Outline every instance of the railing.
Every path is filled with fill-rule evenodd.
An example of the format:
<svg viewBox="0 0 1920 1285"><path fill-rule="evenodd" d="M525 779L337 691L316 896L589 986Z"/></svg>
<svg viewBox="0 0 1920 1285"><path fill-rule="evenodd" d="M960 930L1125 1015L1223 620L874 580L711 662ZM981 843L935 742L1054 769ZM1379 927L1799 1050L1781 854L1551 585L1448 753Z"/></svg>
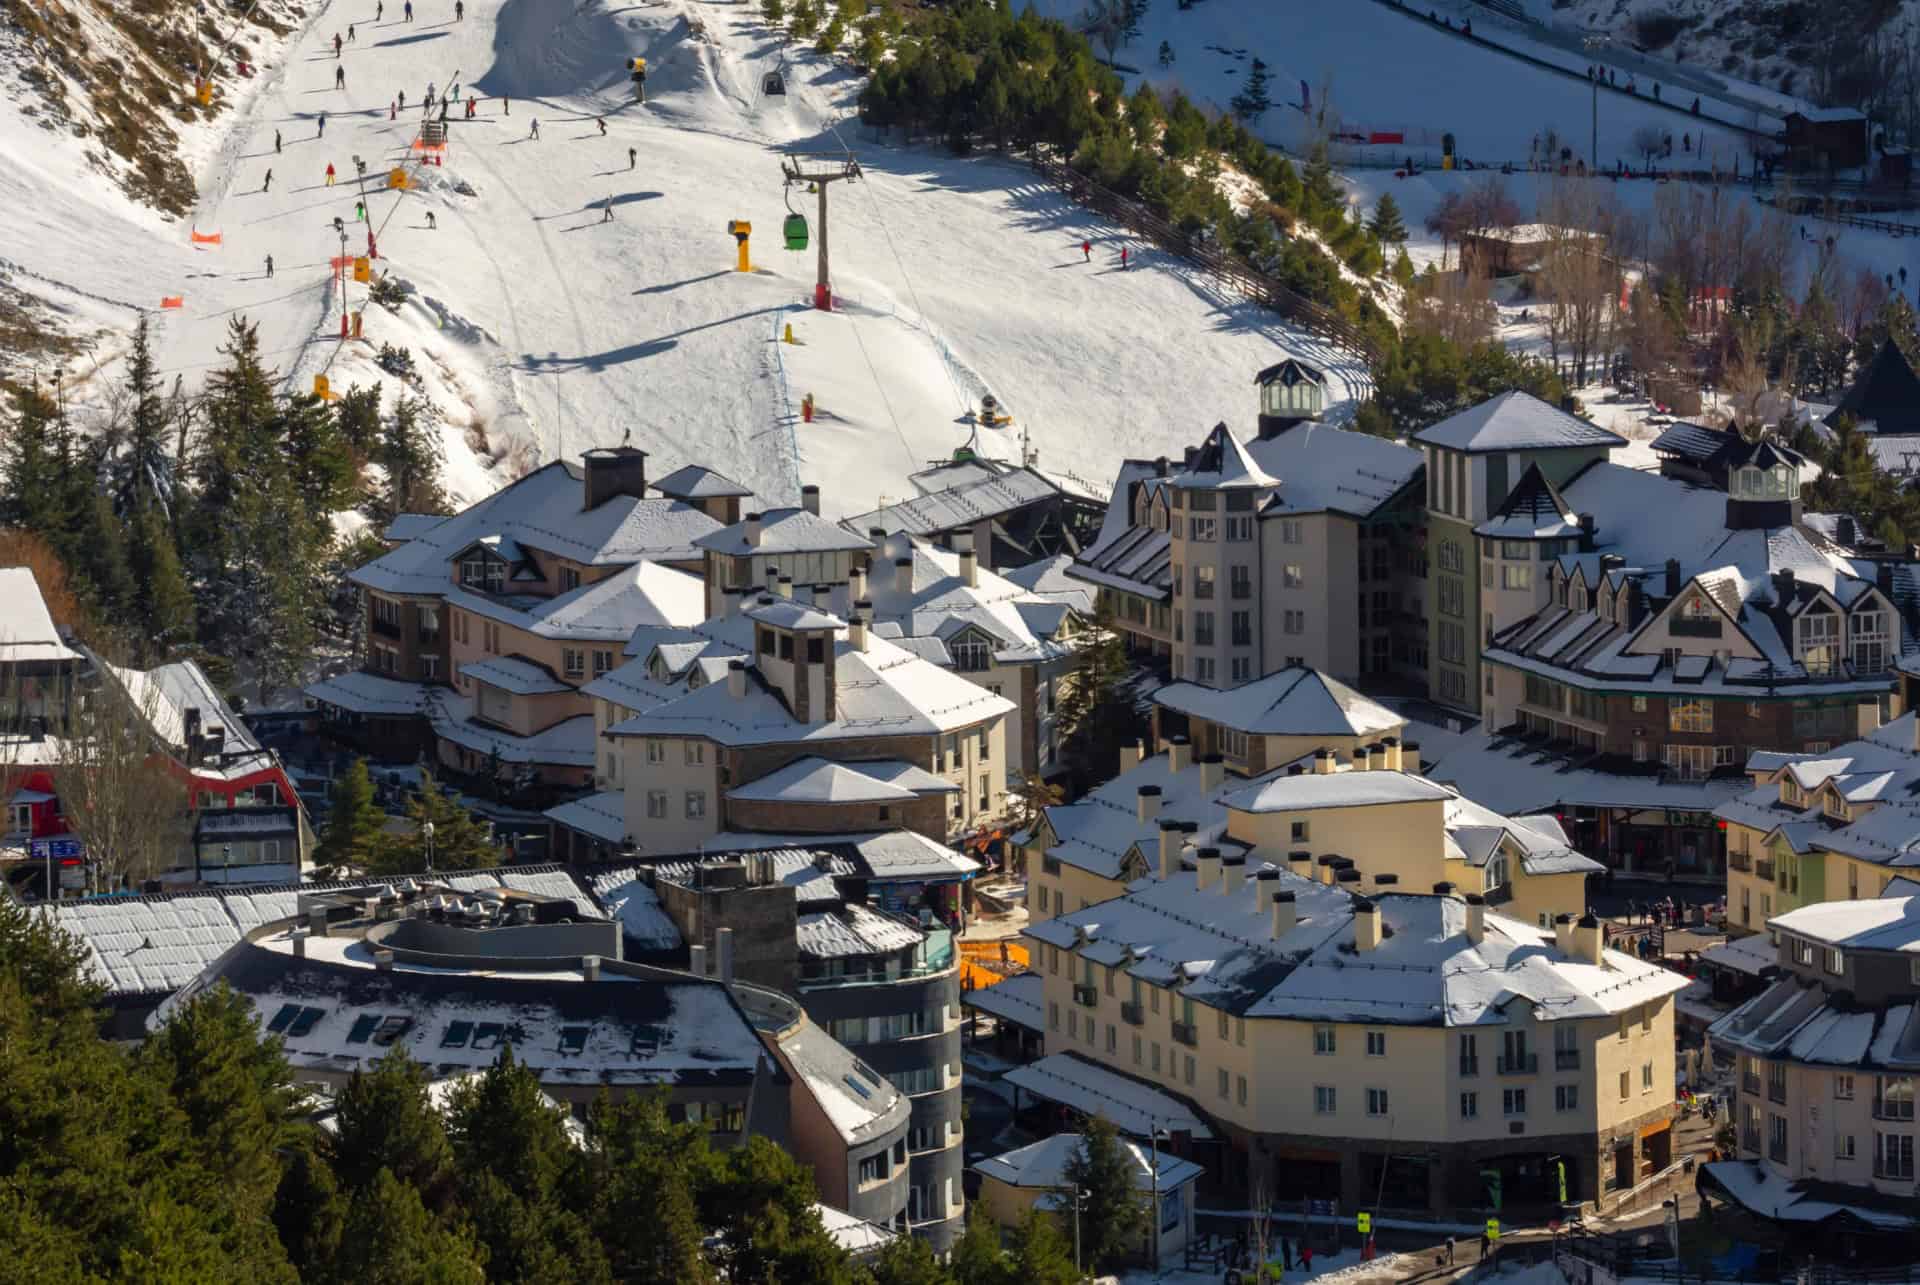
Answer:
<svg viewBox="0 0 1920 1285"><path fill-rule="evenodd" d="M1777 1081L1770 1078L1767 1087L1767 1097L1769 1101L1784 1105L1787 1100L1786 1086L1784 1080Z"/></svg>
<svg viewBox="0 0 1920 1285"><path fill-rule="evenodd" d="M1370 366L1378 365L1382 354L1360 328L1339 313L1300 294L1234 256L1198 243L1194 238L1138 202L1115 193L1063 163L1036 153L1030 159L1037 170L1066 191L1069 198L1129 227L1136 234L1166 250L1204 268L1253 301L1270 308L1297 325L1353 352Z"/></svg>
<svg viewBox="0 0 1920 1285"><path fill-rule="evenodd" d="M1890 1101L1877 1096L1873 1102L1872 1113L1875 1120L1896 1121L1912 1121L1914 1117L1914 1106L1912 1100Z"/></svg>
<svg viewBox="0 0 1920 1285"><path fill-rule="evenodd" d="M1668 625L1669 632L1675 636L1706 638L1718 638L1722 636L1722 621L1717 618L1700 619L1680 617L1670 619Z"/></svg>
<svg viewBox="0 0 1920 1285"><path fill-rule="evenodd" d="M1775 878L1776 864L1772 859L1757 859L1754 864L1754 872L1759 878L1770 881Z"/></svg>
<svg viewBox="0 0 1920 1285"><path fill-rule="evenodd" d="M1171 1022L1171 1038L1176 1042L1192 1047L1197 1047L1197 1027L1193 1023Z"/></svg>
<svg viewBox="0 0 1920 1285"><path fill-rule="evenodd" d="M1729 852L1728 857L1728 864L1730 869L1742 872L1751 872L1753 868L1753 859L1750 853L1738 852Z"/></svg>
<svg viewBox="0 0 1920 1285"><path fill-rule="evenodd" d="M1538 1054L1526 1054L1515 1057L1501 1056L1497 1062L1497 1073L1501 1075L1530 1075L1538 1072Z"/></svg>
<svg viewBox="0 0 1920 1285"><path fill-rule="evenodd" d="M1757 1074L1748 1072L1742 1074L1742 1092L1751 1095L1758 1095L1760 1091L1760 1081Z"/></svg>
<svg viewBox="0 0 1920 1285"><path fill-rule="evenodd" d="M371 618L370 625L371 632L397 640L403 638L403 631L398 623L385 620L376 616Z"/></svg>
<svg viewBox="0 0 1920 1285"><path fill-rule="evenodd" d="M1760 1146L1759 1134L1757 1128L1743 1128L1741 1135L1741 1145L1743 1152L1749 1152L1758 1153Z"/></svg>
<svg viewBox="0 0 1920 1285"><path fill-rule="evenodd" d="M1577 1070L1581 1064L1580 1052L1576 1050L1555 1050L1555 1069L1560 1071Z"/></svg>
<svg viewBox="0 0 1920 1285"><path fill-rule="evenodd" d="M1479 1071L1478 1057L1461 1057L1459 1061L1459 1073L1462 1078L1478 1076Z"/></svg>
<svg viewBox="0 0 1920 1285"><path fill-rule="evenodd" d="M1122 1020L1128 1024L1136 1026L1143 1025L1144 1021L1144 1012L1142 1003L1131 1001L1121 1003L1121 1012Z"/></svg>
<svg viewBox="0 0 1920 1285"><path fill-rule="evenodd" d="M1074 985L1073 990L1073 996L1075 1003L1083 1007L1098 1007L1098 991L1093 985Z"/></svg>

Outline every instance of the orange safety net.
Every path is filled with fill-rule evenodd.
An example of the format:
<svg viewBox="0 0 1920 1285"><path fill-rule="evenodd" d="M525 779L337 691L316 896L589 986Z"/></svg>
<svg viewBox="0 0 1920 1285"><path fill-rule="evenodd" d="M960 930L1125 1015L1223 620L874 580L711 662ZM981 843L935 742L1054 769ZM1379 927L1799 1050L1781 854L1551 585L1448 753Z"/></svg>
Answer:
<svg viewBox="0 0 1920 1285"><path fill-rule="evenodd" d="M184 296L163 296L159 307L168 310L184 309Z"/></svg>
<svg viewBox="0 0 1920 1285"><path fill-rule="evenodd" d="M214 245L222 245L223 237L221 233L202 234L195 229L190 232L191 242L197 245L207 244Z"/></svg>

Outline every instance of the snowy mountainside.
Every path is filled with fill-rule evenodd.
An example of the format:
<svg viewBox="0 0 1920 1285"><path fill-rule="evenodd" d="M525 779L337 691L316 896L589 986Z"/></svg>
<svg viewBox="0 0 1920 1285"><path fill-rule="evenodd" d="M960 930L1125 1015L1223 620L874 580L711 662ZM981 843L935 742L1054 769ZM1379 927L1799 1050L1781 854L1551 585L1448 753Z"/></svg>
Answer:
<svg viewBox="0 0 1920 1285"><path fill-rule="evenodd" d="M30 166L0 167L0 190L22 234L0 254L0 272L113 332L69 380L69 404L104 399L118 372L116 344L141 309L153 315L162 377L192 386L217 364L230 321L246 317L288 389L378 384L389 406L407 393L426 399L438 424L451 494L470 501L541 461L628 439L652 453L655 475L694 461L734 474L770 503L793 502L803 481L822 483L828 512L859 512L908 493L907 475L964 444L1005 459L1036 450L1041 466L1105 483L1121 455L1175 454L1220 419L1248 430L1255 410L1252 373L1291 352L1329 367L1336 416L1350 413L1363 371L1187 269L1133 244L1133 267L1119 268L1124 235L1073 206L1021 164L880 144L850 120L859 79L843 67L775 37L743 0L658 0L635 8L599 0L470 0L458 21L448 0L417 0L418 22L374 18L375 0L334 0L250 81L252 97L208 150L190 226L222 236L219 246L190 246L186 228L143 216L52 146ZM809 310L815 255L783 250L779 225L791 208L817 222L816 197L782 190L780 152L839 148L856 153L864 178L831 191L833 313ZM348 282L348 310L361 314L366 342L339 340L340 299L329 258L365 248L367 228L356 219L353 157L367 161L366 205L384 273L404 300L391 310L367 303L367 286ZM396 105L457 81L477 106L451 111L444 166L413 167L410 188L389 190L379 178L408 159L421 117ZM1014 414L1014 424L975 432L963 415L989 390ZM729 219L751 221L753 272L736 273ZM624 63L648 58L648 102L633 102ZM412 354L411 375L382 367L382 345ZM352 21L358 32L336 63L330 37ZM0 100L0 129L13 130L20 104ZM765 93L767 72L782 71L785 94ZM810 425L799 412L809 392L820 412Z"/></svg>

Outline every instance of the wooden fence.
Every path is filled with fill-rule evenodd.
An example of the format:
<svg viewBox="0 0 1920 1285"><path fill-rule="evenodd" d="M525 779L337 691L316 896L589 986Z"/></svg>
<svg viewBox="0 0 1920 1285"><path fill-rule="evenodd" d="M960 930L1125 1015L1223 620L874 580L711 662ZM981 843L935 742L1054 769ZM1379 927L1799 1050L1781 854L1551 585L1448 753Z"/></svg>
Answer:
<svg viewBox="0 0 1920 1285"><path fill-rule="evenodd" d="M1141 203L1115 193L1060 161L1035 153L1029 157L1036 170L1074 201L1125 227L1140 238L1205 270L1227 288L1281 315L1285 320L1351 353L1372 368L1382 359L1378 348L1359 327L1334 310L1309 299L1230 253L1197 242L1194 238Z"/></svg>

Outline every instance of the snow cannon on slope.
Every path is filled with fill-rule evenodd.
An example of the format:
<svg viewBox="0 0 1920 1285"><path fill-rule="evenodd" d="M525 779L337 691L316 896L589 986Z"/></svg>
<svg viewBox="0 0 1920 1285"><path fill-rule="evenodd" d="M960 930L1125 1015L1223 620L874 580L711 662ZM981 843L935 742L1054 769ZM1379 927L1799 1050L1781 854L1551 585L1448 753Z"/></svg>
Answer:
<svg viewBox="0 0 1920 1285"><path fill-rule="evenodd" d="M751 223L743 220L730 220L727 225L728 234L735 238L737 245L737 260L736 271L744 273L751 272L749 252L749 240L751 232Z"/></svg>
<svg viewBox="0 0 1920 1285"><path fill-rule="evenodd" d="M645 89L645 84L647 76L647 66L646 59L642 57L633 57L626 62L630 75L630 79L634 86L637 101L642 103L646 102Z"/></svg>

